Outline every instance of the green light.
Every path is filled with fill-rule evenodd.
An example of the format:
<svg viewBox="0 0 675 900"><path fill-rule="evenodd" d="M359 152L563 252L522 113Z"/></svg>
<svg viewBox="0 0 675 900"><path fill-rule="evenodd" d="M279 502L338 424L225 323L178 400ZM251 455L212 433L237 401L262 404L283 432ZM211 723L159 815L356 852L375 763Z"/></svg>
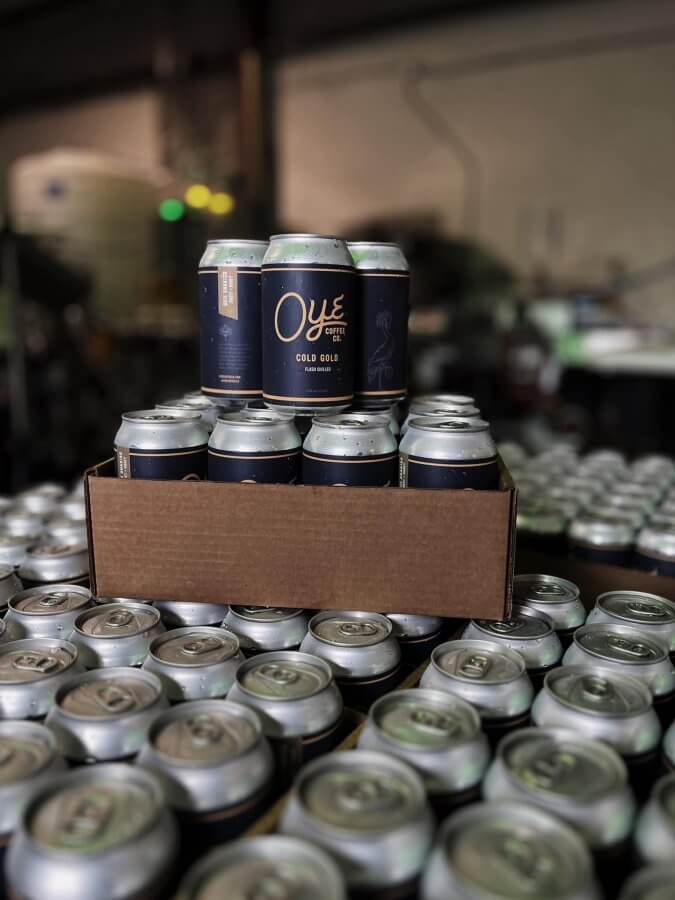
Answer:
<svg viewBox="0 0 675 900"><path fill-rule="evenodd" d="M174 222L179 220L183 217L185 210L184 204L176 198L171 197L163 200L159 206L159 215L162 220L169 222Z"/></svg>

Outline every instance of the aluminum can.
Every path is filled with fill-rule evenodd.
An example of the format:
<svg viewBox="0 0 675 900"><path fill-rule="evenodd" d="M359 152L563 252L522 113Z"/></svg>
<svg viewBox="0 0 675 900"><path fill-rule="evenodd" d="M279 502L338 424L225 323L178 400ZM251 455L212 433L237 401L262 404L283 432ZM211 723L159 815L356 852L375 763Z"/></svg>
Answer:
<svg viewBox="0 0 675 900"><path fill-rule="evenodd" d="M17 571L26 588L39 585L64 584L79 584L87 586L89 582L89 557L86 543L75 545L56 543L41 543L28 550L24 560Z"/></svg>
<svg viewBox="0 0 675 900"><path fill-rule="evenodd" d="M261 264L268 245L266 241L235 239L208 241L199 265L200 320L201 332L201 385L203 393L213 397L245 401L262 395L261 323Z"/></svg>
<svg viewBox="0 0 675 900"><path fill-rule="evenodd" d="M358 285L352 258L345 242L337 238L305 234L272 235L262 266L263 399L272 405L290 406L301 411L315 411L346 406L352 401L354 389L354 361L358 324Z"/></svg>
<svg viewBox="0 0 675 900"><path fill-rule="evenodd" d="M399 438L400 430L399 422L396 413L396 404L374 404L368 407L356 406L352 408L351 412L360 417L367 417L371 418L382 417L386 418L388 422L388 426L395 438Z"/></svg>
<svg viewBox="0 0 675 900"><path fill-rule="evenodd" d="M648 866L641 868L626 881L619 896L619 900L668 900L672 895L672 886L675 881L675 863L665 863L661 865Z"/></svg>
<svg viewBox="0 0 675 900"><path fill-rule="evenodd" d="M45 526L44 537L50 543L65 545L87 545L88 541L87 531L85 522L76 521L60 514L57 516L49 519Z"/></svg>
<svg viewBox="0 0 675 900"><path fill-rule="evenodd" d="M293 650L298 648L307 633L309 615L303 609L259 606L242 606L234 605L227 608L223 623L223 627L234 633L239 639L242 651L247 655L263 652L281 650Z"/></svg>
<svg viewBox="0 0 675 900"><path fill-rule="evenodd" d="M562 655L562 646L560 640L553 627L552 620L547 616L526 606L514 603L510 617L503 620L471 620L462 633L462 638L494 641L520 653L524 660L530 679L536 684L540 684L547 672L560 663Z"/></svg>
<svg viewBox="0 0 675 900"><path fill-rule="evenodd" d="M65 498L60 505L60 512L65 516L75 522L86 522L86 505L84 500L84 496L78 493Z"/></svg>
<svg viewBox="0 0 675 900"><path fill-rule="evenodd" d="M667 729L663 739L663 755L665 764L667 769L675 771L675 720Z"/></svg>
<svg viewBox="0 0 675 900"><path fill-rule="evenodd" d="M422 778L430 801L437 815L446 814L461 804L477 799L480 782L489 764L490 752L477 711L468 703L455 695L430 689L417 688L410 690L397 690L380 697L371 707L367 722L358 739L358 749L372 750L395 756L410 764Z"/></svg>
<svg viewBox="0 0 675 900"><path fill-rule="evenodd" d="M568 529L568 539L572 555L578 559L623 566L628 565L637 524L620 515L618 510L602 512L598 511L585 513L573 520Z"/></svg>
<svg viewBox="0 0 675 900"><path fill-rule="evenodd" d="M622 591L604 592L597 597L594 608L590 612L587 619L588 624L606 623L629 625L661 641L671 652L675 651L675 603L663 597L638 591Z"/></svg>
<svg viewBox="0 0 675 900"><path fill-rule="evenodd" d="M570 581L556 576L539 574L523 574L515 576L513 584L513 600L520 605L526 606L536 612L545 614L552 621L554 629L563 642L568 643L574 630L584 623L586 616L585 607L581 601L579 588Z"/></svg>
<svg viewBox="0 0 675 900"><path fill-rule="evenodd" d="M15 595L10 599L5 620L12 639L40 637L68 638L73 629L76 618L85 610L92 606L92 595L89 589L80 585L66 584L54 584L29 588Z"/></svg>
<svg viewBox="0 0 675 900"><path fill-rule="evenodd" d="M356 312L358 325L355 356L354 395L359 402L378 402L385 398L396 400L404 398L406 394L410 270L407 261L400 247L396 243L348 242L348 247L356 268L358 279L358 300Z"/></svg>
<svg viewBox="0 0 675 900"><path fill-rule="evenodd" d="M98 605L80 614L75 621L73 630L69 639L78 647L81 662L88 669L125 666L140 666L146 660L152 640L165 631L158 610L145 604L128 602L123 604L113 603L106 605Z"/></svg>
<svg viewBox="0 0 675 900"><path fill-rule="evenodd" d="M173 881L172 870L178 845L175 821L163 801L160 787L155 778L138 767L121 764L110 764L70 772L51 780L34 795L24 811L20 825L10 844L7 856L6 874L10 895L21 900L88 900L95 898L122 900L139 897L158 900Z"/></svg>
<svg viewBox="0 0 675 900"><path fill-rule="evenodd" d="M156 404L155 409L162 412L174 413L178 415L182 415L186 412L197 411L200 415L202 423L209 433L211 433L215 425L220 412L219 407L206 396L201 396L197 397L190 397L178 398L161 402Z"/></svg>
<svg viewBox="0 0 675 900"><path fill-rule="evenodd" d="M622 845L629 836L636 811L635 801L628 783L627 769L621 757L608 745L570 730L553 728L526 728L504 737L483 782L483 795L487 801L513 800L538 806L563 819L581 835L592 849L603 850Z"/></svg>
<svg viewBox="0 0 675 900"><path fill-rule="evenodd" d="M635 544L634 563L637 568L656 574L668 576L675 576L675 522L666 524L659 524L652 522L643 527L638 533Z"/></svg>
<svg viewBox="0 0 675 900"><path fill-rule="evenodd" d="M672 699L675 691L675 669L670 660L668 650L662 641L632 626L615 623L598 623L583 625L575 632L573 642L563 657L563 665L595 665L613 671L619 671L636 678L646 685L652 693L655 704Z"/></svg>
<svg viewBox="0 0 675 900"><path fill-rule="evenodd" d="M220 625L228 608L221 604L195 602L154 600L153 605L159 610L165 625L169 628L203 625Z"/></svg>
<svg viewBox="0 0 675 900"><path fill-rule="evenodd" d="M117 477L122 478L133 478L171 480L199 480L206 477L208 432L202 423L200 413L196 411L186 411L180 414L153 410L142 410L122 414L122 424L115 437L114 443Z"/></svg>
<svg viewBox="0 0 675 900"><path fill-rule="evenodd" d="M429 658L432 651L442 640L443 630L445 622L442 617L400 613L391 613L386 616L392 624L394 637L398 640L403 660L411 664L418 664Z"/></svg>
<svg viewBox="0 0 675 900"><path fill-rule="evenodd" d="M136 761L137 765L152 772L161 783L166 801L176 814L182 833L181 843L184 857L193 858L203 853L205 848L237 836L260 814L263 801L269 795L274 766L271 748L262 733L260 721L254 711L238 704L216 699L189 702L164 712L153 721Z"/></svg>
<svg viewBox="0 0 675 900"><path fill-rule="evenodd" d="M413 768L395 757L373 751L355 750L350 752L328 754L312 761L301 770L280 821L280 832L310 840L331 854L343 873L349 891L375 892L409 885L412 891L425 863L433 840L433 820L426 799L422 781Z"/></svg>
<svg viewBox="0 0 675 900"><path fill-rule="evenodd" d="M330 666L323 660L307 653L295 651L278 651L264 653L241 664L236 674L227 699L253 708L260 718L264 734L269 738L302 738L307 745L304 749L308 757L320 744L325 746L334 741L341 722L343 703Z"/></svg>
<svg viewBox="0 0 675 900"><path fill-rule="evenodd" d="M355 412L314 417L311 429L304 441L302 455L302 474L304 484L366 486L395 486L397 482L397 443L388 426L388 419L384 417L361 416Z"/></svg>
<svg viewBox="0 0 675 900"><path fill-rule="evenodd" d="M349 611L324 611L316 614L310 620L307 634L301 645L301 651L319 656L330 664L347 706L359 709L368 708L375 699L395 687L400 679L401 650L393 634L393 624L384 616L376 613Z"/></svg>
<svg viewBox="0 0 675 900"><path fill-rule="evenodd" d="M48 516L57 508L60 498L47 493L43 493L39 488L34 488L23 491L16 496L14 509L20 511L44 518Z"/></svg>
<svg viewBox="0 0 675 900"><path fill-rule="evenodd" d="M522 726L528 719L534 691L521 654L496 641L461 639L447 642L439 646L433 651L430 664L422 675L420 686L444 691L455 695L472 704L478 711L487 734L496 738L516 727Z"/></svg>
<svg viewBox="0 0 675 900"><path fill-rule="evenodd" d="M54 733L59 750L71 763L90 763L122 760L135 756L144 741L147 730L154 718L169 705L158 678L150 672L128 667L114 667L86 672L71 679L60 687L55 696L55 702L46 719L46 724Z"/></svg>
<svg viewBox="0 0 675 900"><path fill-rule="evenodd" d="M56 750L54 739L49 729L39 723L23 721L0 721L0 864L2 864L7 844L12 834L19 825L22 811L32 793L40 788L56 774L65 770L66 763Z"/></svg>
<svg viewBox="0 0 675 900"><path fill-rule="evenodd" d="M563 552L566 546L566 531L568 523L567 516L560 506L547 497L541 495L538 488L535 496L526 495L518 505L516 522L518 542L522 545L547 552L558 553ZM521 491L521 483L518 481L518 490Z"/></svg>
<svg viewBox="0 0 675 900"><path fill-rule="evenodd" d="M586 736L605 741L627 760L652 753L658 745L661 737L661 726L653 708L651 692L642 682L631 676L590 665L558 667L547 675L543 688L535 698L532 709L532 720L537 726L568 728Z"/></svg>
<svg viewBox="0 0 675 900"><path fill-rule="evenodd" d="M491 900L535 898L539 900L600 900L601 895L595 883L592 860L586 845L574 830L547 812L529 804L502 802L473 804L443 822L423 877L420 894L421 900Z"/></svg>
<svg viewBox="0 0 675 900"><path fill-rule="evenodd" d="M157 636L152 640L143 668L155 674L161 681L165 694L172 703L224 697L232 686L237 669L244 658L240 650L238 638L221 628L205 626L192 626L177 629Z"/></svg>
<svg viewBox="0 0 675 900"><path fill-rule="evenodd" d="M460 418L480 418L480 410L475 406L470 404L452 403L449 402L434 404L412 399L409 409L401 427L401 437L406 433L409 427L411 419L423 417Z"/></svg>
<svg viewBox="0 0 675 900"><path fill-rule="evenodd" d="M2 525L5 532L11 535L19 537L33 537L41 534L44 528L43 517L25 510L13 508L4 515L2 519Z"/></svg>
<svg viewBox="0 0 675 900"><path fill-rule="evenodd" d="M343 877L330 856L308 841L275 834L243 839L213 851L197 862L183 877L175 900L217 900L224 897L231 897L234 884L238 895L232 899L275 897L303 900L347 900Z"/></svg>
<svg viewBox="0 0 675 900"><path fill-rule="evenodd" d="M0 645L0 719L43 719L52 707L57 690L74 676L84 671L78 660L77 648L68 641L42 637L9 642Z"/></svg>
<svg viewBox="0 0 675 900"><path fill-rule="evenodd" d="M25 558L29 548L40 540L39 535L27 536L19 536L6 532L0 534L0 564L14 567L18 567L22 563Z"/></svg>
<svg viewBox="0 0 675 900"><path fill-rule="evenodd" d="M208 477L210 481L253 483L278 483L293 484L299 480L302 442L293 421L275 415L273 411L261 415L259 411L251 415L247 409L239 412L219 417L209 442L208 455Z"/></svg>
<svg viewBox="0 0 675 900"><path fill-rule="evenodd" d="M635 825L634 842L638 857L644 863L663 863L672 862L675 852L675 773L671 773L659 779L654 786L648 801L639 812Z"/></svg>
<svg viewBox="0 0 675 900"><path fill-rule="evenodd" d="M0 564L0 615L6 611L9 600L16 594L22 591L23 587L22 583L15 570L14 566L8 565Z"/></svg>
<svg viewBox="0 0 675 900"><path fill-rule="evenodd" d="M92 597L93 601L97 606L101 606L113 604L118 605L130 605L141 604L145 606L155 606L155 601L142 599L115 597Z"/></svg>
<svg viewBox="0 0 675 900"><path fill-rule="evenodd" d="M499 473L496 447L490 433L488 423L480 419L429 417L412 419L405 435L401 441L399 452L399 483L401 487L441 489L461 489L490 490L497 489L499 482Z"/></svg>
<svg viewBox="0 0 675 900"><path fill-rule="evenodd" d="M476 400L473 396L455 393L438 393L432 394L417 395L411 399L411 411L419 411L421 414L423 407L446 406L456 406L463 407L476 406Z"/></svg>

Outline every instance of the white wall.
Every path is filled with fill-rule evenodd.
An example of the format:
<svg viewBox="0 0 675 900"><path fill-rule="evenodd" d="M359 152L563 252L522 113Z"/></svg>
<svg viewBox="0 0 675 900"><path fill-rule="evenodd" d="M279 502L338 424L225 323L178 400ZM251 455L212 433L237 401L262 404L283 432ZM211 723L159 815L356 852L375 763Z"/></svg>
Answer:
<svg viewBox="0 0 675 900"><path fill-rule="evenodd" d="M675 41L664 45L618 50L544 64L540 62L460 78L422 81L420 91L434 114L449 122L479 162L481 189L480 219L468 229L527 274L540 263L562 278L600 280L613 259L632 269L675 255ZM424 213L436 216L447 233L466 231L463 222L464 173L455 155L407 105L402 88L407 67L418 63L458 61L521 47L542 47L556 42L675 27L675 4L666 0L589 0L580 4L568 4L436 25L285 63L279 74L280 110L279 119L281 216L288 224L312 230L347 233L353 224L379 217ZM633 309L660 307L669 316L675 279L631 298Z"/></svg>

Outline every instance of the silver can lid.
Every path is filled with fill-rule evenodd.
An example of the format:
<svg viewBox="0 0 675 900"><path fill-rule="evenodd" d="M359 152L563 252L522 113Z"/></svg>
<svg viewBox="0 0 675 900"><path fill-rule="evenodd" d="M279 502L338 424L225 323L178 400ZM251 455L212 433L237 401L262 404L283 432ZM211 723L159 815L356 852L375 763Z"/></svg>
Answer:
<svg viewBox="0 0 675 900"><path fill-rule="evenodd" d="M176 706L164 713L153 722L148 738L155 751L173 762L187 764L219 764L241 756L251 749L260 739L261 731L259 720L253 711L240 705L223 700L190 702Z"/></svg>
<svg viewBox="0 0 675 900"><path fill-rule="evenodd" d="M635 524L622 515L617 510L616 513L604 512L587 513L574 519L569 528L569 536L571 540L594 546L623 547L631 544L636 528Z"/></svg>
<svg viewBox="0 0 675 900"><path fill-rule="evenodd" d="M476 404L475 398L468 395L449 393L442 393L438 394L432 394L422 395L412 398L411 403L411 408L426 405L441 406L445 404L450 404L463 406L474 405Z"/></svg>
<svg viewBox="0 0 675 900"><path fill-rule="evenodd" d="M374 417L362 414L358 412L331 414L321 414L313 417L312 421L314 426L337 429L348 429L354 431L365 431L386 428L388 428L388 420L385 416L379 417Z"/></svg>
<svg viewBox="0 0 675 900"><path fill-rule="evenodd" d="M473 434L483 432L489 430L489 422L478 418L441 417L425 416L424 415L410 419L409 426L417 430L431 431L443 434Z"/></svg>
<svg viewBox="0 0 675 900"><path fill-rule="evenodd" d="M596 606L611 616L621 619L638 626L645 625L675 624L675 603L657 595L635 591L611 591L599 595L596 600Z"/></svg>
<svg viewBox="0 0 675 900"><path fill-rule="evenodd" d="M558 701L569 707L600 716L609 717L627 717L641 714L651 708L652 700L649 689L635 678L619 672L608 672L598 667L579 666L578 665L560 667L549 672L545 680L545 690L549 691Z"/></svg>
<svg viewBox="0 0 675 900"><path fill-rule="evenodd" d="M202 859L188 871L179 891L182 900L240 900L331 900L346 900L346 893L341 875L334 862L316 846L293 837L277 835L266 835L237 841L226 846L222 846Z"/></svg>
<svg viewBox="0 0 675 900"><path fill-rule="evenodd" d="M305 766L296 782L297 796L306 813L322 825L354 833L387 832L410 822L425 807L424 785L410 766L395 758L381 753L353 749L348 753L330 753Z"/></svg>
<svg viewBox="0 0 675 900"><path fill-rule="evenodd" d="M203 626L196 626L173 630L154 639L150 647L150 654L156 659L166 664L187 667L199 667L216 665L230 659L239 652L239 641L235 635L222 628Z"/></svg>
<svg viewBox="0 0 675 900"><path fill-rule="evenodd" d="M536 807L520 803L500 802L476 804L468 807L450 818L442 833L442 846L451 869L460 881L473 891L510 900L521 900L525 897L550 900L586 896L592 881L590 856L580 837L555 817Z"/></svg>
<svg viewBox="0 0 675 900"><path fill-rule="evenodd" d="M9 603L9 608L21 614L45 616L58 615L85 607L89 604L92 595L88 589L70 585L57 585L41 586L25 590L14 596Z"/></svg>
<svg viewBox="0 0 675 900"><path fill-rule="evenodd" d="M43 725L31 722L0 722L0 787L11 785L31 778L38 774L50 764L56 754L54 738L51 731Z"/></svg>
<svg viewBox="0 0 675 900"><path fill-rule="evenodd" d="M475 709L468 703L450 694L435 690L418 688L411 690L394 691L379 698L371 708L370 717L377 730L393 743L418 750L441 750L474 739L480 731L480 719Z"/></svg>
<svg viewBox="0 0 675 900"><path fill-rule="evenodd" d="M574 642L587 653L596 656L600 660L604 660L635 665L659 663L667 659L667 651L661 643L635 628L627 626L603 623L581 626L574 634Z"/></svg>
<svg viewBox="0 0 675 900"><path fill-rule="evenodd" d="M503 739L498 748L498 754L511 778L527 791L538 796L551 796L571 800L576 804L594 803L598 798L610 795L625 786L627 782L627 770L620 756L608 745L570 730L533 727L514 732Z"/></svg>
<svg viewBox="0 0 675 900"><path fill-rule="evenodd" d="M114 603L96 607L81 614L75 622L75 629L85 635L95 638L105 639L136 636L144 633L156 627L160 621L160 614L156 609L144 605L118 604Z"/></svg>
<svg viewBox="0 0 675 900"><path fill-rule="evenodd" d="M580 595L580 589L570 581L556 576L540 574L522 574L515 576L513 584L513 597L515 602L523 603L528 601L551 604L576 602Z"/></svg>
<svg viewBox="0 0 675 900"><path fill-rule="evenodd" d="M86 544L53 543L42 543L28 549L25 559L19 567L18 573L21 578L33 581L58 582L85 576L89 570L88 548Z"/></svg>
<svg viewBox="0 0 675 900"><path fill-rule="evenodd" d="M51 851L81 854L89 857L102 854L128 843L143 834L158 817L161 809L161 796L154 780L140 769L121 765L101 765L84 769L79 769L51 782L30 804L26 816L28 831L33 841Z"/></svg>
<svg viewBox="0 0 675 900"><path fill-rule="evenodd" d="M445 643L434 649L431 663L445 675L454 679L469 683L496 684L508 683L524 675L526 671L525 662L518 653L493 642L477 640L461 639Z"/></svg>
<svg viewBox="0 0 675 900"><path fill-rule="evenodd" d="M77 649L73 644L62 640L46 638L36 638L11 642L0 646L0 684L23 684L37 682L57 675L68 670L77 660Z"/></svg>
<svg viewBox="0 0 675 900"><path fill-rule="evenodd" d="M137 671L129 668L95 670L72 679L57 692L56 702L63 712L69 715L87 719L113 719L150 708L157 700L162 690L157 679L149 673Z"/></svg>
<svg viewBox="0 0 675 900"><path fill-rule="evenodd" d="M247 660L239 666L236 675L237 681L241 688L254 696L271 700L301 700L319 693L332 683L333 677L330 667L322 660L309 654L290 651L272 651Z"/></svg>
<svg viewBox="0 0 675 900"><path fill-rule="evenodd" d="M392 633L392 624L385 616L375 613L353 612L327 612L316 614L309 622L309 631L317 638L331 645L352 647L369 646L376 645L389 637Z"/></svg>
<svg viewBox="0 0 675 900"><path fill-rule="evenodd" d="M228 607L233 613L243 619L254 622L271 623L288 620L302 614L305 610L296 608L240 606L235 605Z"/></svg>
<svg viewBox="0 0 675 900"><path fill-rule="evenodd" d="M126 412L122 415L122 419L126 421L147 424L160 427L188 421L197 421L201 420L201 414L198 410L186 409L179 412L161 412L157 410L142 410Z"/></svg>
<svg viewBox="0 0 675 900"><path fill-rule="evenodd" d="M533 616L528 608L514 603L511 616L507 619L494 621L484 619L474 620L474 625L493 639L506 638L510 640L535 640L540 639L552 633L553 629L551 621L544 615L538 614Z"/></svg>

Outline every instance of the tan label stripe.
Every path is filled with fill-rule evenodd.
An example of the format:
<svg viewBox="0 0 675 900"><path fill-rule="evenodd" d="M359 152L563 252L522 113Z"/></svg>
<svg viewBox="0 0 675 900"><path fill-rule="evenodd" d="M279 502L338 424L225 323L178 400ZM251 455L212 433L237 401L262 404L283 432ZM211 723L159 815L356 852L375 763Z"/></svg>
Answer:
<svg viewBox="0 0 675 900"><path fill-rule="evenodd" d="M401 278L410 279L410 273L398 272L372 271L363 270L357 269L358 275L364 277L378 277Z"/></svg>
<svg viewBox="0 0 675 900"><path fill-rule="evenodd" d="M371 396L392 395L394 394L399 395L408 393L406 387L399 388L390 390L370 391L355 391L355 395L360 396Z"/></svg>
<svg viewBox="0 0 675 900"><path fill-rule="evenodd" d="M243 390L239 389L221 389L202 385L200 390L207 392L223 394L243 394L262 395L262 388L258 389L247 389Z"/></svg>
<svg viewBox="0 0 675 900"><path fill-rule="evenodd" d="M470 463L468 462L446 463L440 462L433 462L418 460L408 456L407 461L411 464L416 464L434 467L455 468L462 468L483 467L496 464L496 458L481 462Z"/></svg>
<svg viewBox="0 0 675 900"><path fill-rule="evenodd" d="M364 459L357 459L346 457L332 457L316 456L303 450L303 457L316 461L334 464L363 464L383 462L392 460L396 458L397 454L395 454Z"/></svg>
<svg viewBox="0 0 675 900"><path fill-rule="evenodd" d="M191 450L177 451L144 452L142 452L129 450L129 456L148 457L161 457L176 456L195 455L204 452L206 445L201 445L200 447Z"/></svg>
<svg viewBox="0 0 675 900"><path fill-rule="evenodd" d="M207 454L227 459L242 460L256 460L279 459L288 458L300 454L301 447L285 453L265 455L258 455L230 454L222 452L209 448Z"/></svg>
<svg viewBox="0 0 675 900"><path fill-rule="evenodd" d="M287 272L322 272L345 273L350 274L354 272L355 270L351 268L332 268L317 266L304 267L284 266L274 267L264 266L262 269L263 272L274 272L278 271Z"/></svg>
<svg viewBox="0 0 675 900"><path fill-rule="evenodd" d="M353 394L339 396L323 397L304 397L288 396L274 395L263 392L263 398L272 400L289 401L293 401L319 404L331 401L336 401L349 400L353 399Z"/></svg>

